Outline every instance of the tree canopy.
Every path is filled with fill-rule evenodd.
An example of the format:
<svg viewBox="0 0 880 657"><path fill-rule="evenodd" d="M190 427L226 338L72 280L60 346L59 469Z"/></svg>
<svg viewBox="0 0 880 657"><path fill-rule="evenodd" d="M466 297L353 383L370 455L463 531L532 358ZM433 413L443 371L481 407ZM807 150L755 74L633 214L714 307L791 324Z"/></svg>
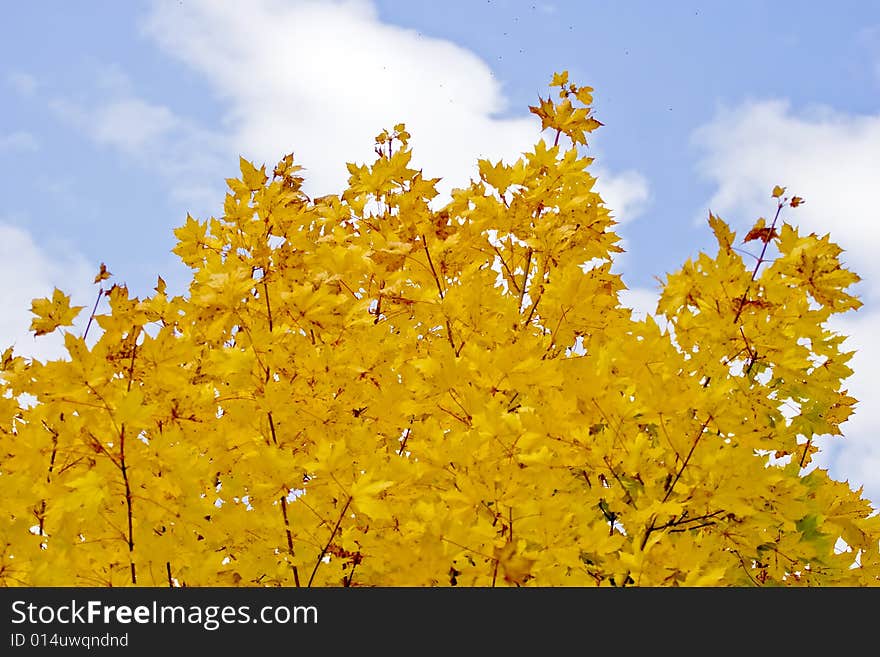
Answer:
<svg viewBox="0 0 880 657"><path fill-rule="evenodd" d="M859 278L840 263L841 249L826 236L803 234L785 219L804 200L777 186L767 200L776 217L758 221L741 241L722 219L709 214L718 252L700 254L666 277L655 315L639 319L619 299L625 286L611 264L619 248L613 214L596 191L586 139L602 124L592 115L592 88L575 85L561 72L532 111L542 120L536 145L515 162L478 161L479 177L441 201L433 179L411 166L410 136L402 123L377 135L374 162L348 165L349 186L339 194L312 199L303 192L302 170L288 154L271 171L241 159L241 177L229 180L222 216L200 221L187 216L174 251L193 272L188 294L169 296L161 276L151 297L135 298L101 265L98 298L83 336L64 329L80 311L61 290L32 304L34 334L63 331L67 356L45 362L4 351L0 367L0 585L300 586L877 585L880 572L880 521L868 500L812 463L819 435L837 435L856 402L843 387L850 357L827 320L861 305L848 290Z"/></svg>

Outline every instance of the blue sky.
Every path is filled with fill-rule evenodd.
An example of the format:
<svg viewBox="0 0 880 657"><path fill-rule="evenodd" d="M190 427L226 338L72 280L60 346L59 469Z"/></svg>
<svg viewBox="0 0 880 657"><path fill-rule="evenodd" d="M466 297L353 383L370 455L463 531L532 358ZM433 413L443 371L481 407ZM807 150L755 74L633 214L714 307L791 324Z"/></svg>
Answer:
<svg viewBox="0 0 880 657"><path fill-rule="evenodd" d="M62 286L83 306L93 299L91 280L101 261L136 293L148 294L160 273L177 292L184 289L187 273L171 253L173 233L189 211L200 219L219 212L226 177L237 174L238 155L271 164L290 151L307 167L312 192L328 193L344 182L344 161L369 158L373 134L401 120L409 124L418 163L453 184L466 182L474 157L514 157L538 139L538 122L527 111L555 71L568 69L574 82L594 86L596 115L605 125L591 142L601 191L619 219L627 252L617 265L631 289L627 300L640 312L652 309L657 280L712 243L704 220L710 207L740 230L772 210L768 191L777 183L808 199L788 220L832 237L847 249L847 261L865 279L858 288L866 307L835 324L858 350L849 391L863 401L841 441L829 441L825 461L835 475L865 486L870 498L880 501L880 411L872 408L880 370L880 352L871 337L880 329L880 261L880 224L872 194L880 177L880 7L873 2L614 2L508 1L198 2L120 2L84 0L80 2L15 3L6 7L0 57L0 275L15 284L0 292L0 343L15 342L18 351L43 356L58 354L59 344L27 335L30 299Z"/></svg>

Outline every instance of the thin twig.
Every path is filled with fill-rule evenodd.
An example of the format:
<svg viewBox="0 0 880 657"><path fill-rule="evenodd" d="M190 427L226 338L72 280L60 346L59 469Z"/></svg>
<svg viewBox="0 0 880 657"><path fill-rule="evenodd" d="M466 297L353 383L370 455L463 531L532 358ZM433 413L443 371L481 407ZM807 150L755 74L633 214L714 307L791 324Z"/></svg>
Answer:
<svg viewBox="0 0 880 657"><path fill-rule="evenodd" d="M133 519L132 496L124 450L125 446L125 427L123 423L120 434L120 467L124 484L127 513L128 532L127 541L129 551L129 555L131 574L131 583L136 585L136 577L135 564L133 558L134 545L133 534Z"/></svg>
<svg viewBox="0 0 880 657"><path fill-rule="evenodd" d="M503 268L507 274L506 278L513 287L514 291L519 294L520 288L516 281L513 273L508 266L507 262L501 254L500 250L494 245L491 246L500 260ZM522 300L520 300L520 305L522 304Z"/></svg>
<svg viewBox="0 0 880 657"><path fill-rule="evenodd" d="M758 259L750 280L740 300L738 309L733 321L734 324L738 322L744 307L751 285L755 280L759 269L764 260L764 256L770 241L769 235L768 240L764 241L764 245ZM769 234L772 235L784 204L780 201L777 206L777 211L771 224Z"/></svg>
<svg viewBox="0 0 880 657"><path fill-rule="evenodd" d="M799 463L799 468L803 468L810 449L812 440L812 435L807 441L805 445L804 450Z"/></svg>
<svg viewBox="0 0 880 657"><path fill-rule="evenodd" d="M347 510L352 500L352 496L350 494L344 506L329 538L322 550L316 562L307 584L307 587L311 587L313 581L319 566L321 563L339 528Z"/></svg>
<svg viewBox="0 0 880 657"><path fill-rule="evenodd" d="M268 410L267 415L271 433L273 444L277 446L278 444L277 438L276 431L273 419L272 412Z"/></svg>
<svg viewBox="0 0 880 657"><path fill-rule="evenodd" d="M445 295L431 257L424 233L422 239L423 246L426 254L429 266L439 293L440 299L443 300Z"/></svg>
<svg viewBox="0 0 880 657"><path fill-rule="evenodd" d="M520 291L519 305L518 308L521 312L524 298L528 285L528 282L531 265L531 261L533 254L533 249L529 247L527 254L525 268L524 266L523 282Z"/></svg>
<svg viewBox="0 0 880 657"><path fill-rule="evenodd" d="M701 426L699 431L692 444L689 451L676 475L669 485L663 498L660 503L665 503L669 498L673 491L675 486L682 475L684 470L687 466L708 424L713 419L710 414ZM641 549L644 549L652 532L659 528L655 526L657 516L653 516L649 526L646 530L641 543Z"/></svg>
<svg viewBox="0 0 880 657"><path fill-rule="evenodd" d="M690 449L673 481L672 481L663 498L661 503L665 503L669 498L672 493L675 486L682 475L684 470L687 466L697 446L709 423L713 419L710 414L701 426L699 431Z"/></svg>
<svg viewBox="0 0 880 657"><path fill-rule="evenodd" d="M283 518L285 527L288 551L292 560L295 556L293 542L287 511L287 505L286 496L282 496L280 499ZM298 569L295 563L291 563L292 570L294 577L295 586L300 588L300 582Z"/></svg>
<svg viewBox="0 0 880 657"><path fill-rule="evenodd" d="M128 467L125 457L125 424L123 423L120 428L120 438L119 465L124 483L127 512L128 530L128 543L132 585L136 583L136 579L135 564L133 558L134 545L133 534L133 501L129 477L128 476ZM137 341L138 334L133 332L133 342L128 373L127 393L131 391L137 346Z"/></svg>
<svg viewBox="0 0 880 657"><path fill-rule="evenodd" d="M92 311L88 320L87 325L84 331L82 338L84 340L86 339L89 329L95 316L100 299L104 292L103 287L99 287L99 291Z"/></svg>
<svg viewBox="0 0 880 657"><path fill-rule="evenodd" d="M398 453L399 456L403 455L406 447L407 442L411 432L411 425L405 430Z"/></svg>
<svg viewBox="0 0 880 657"><path fill-rule="evenodd" d="M268 324L269 332L271 333L273 329L273 320L271 307L269 298L268 287L264 274L263 279L263 284L265 299L267 310Z"/></svg>

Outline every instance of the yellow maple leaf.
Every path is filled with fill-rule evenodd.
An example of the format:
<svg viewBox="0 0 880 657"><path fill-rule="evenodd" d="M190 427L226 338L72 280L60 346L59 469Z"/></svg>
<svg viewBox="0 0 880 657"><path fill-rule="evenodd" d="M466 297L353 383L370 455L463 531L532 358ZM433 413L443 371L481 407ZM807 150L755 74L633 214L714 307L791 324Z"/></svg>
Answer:
<svg viewBox="0 0 880 657"><path fill-rule="evenodd" d="M832 331L827 320L862 303L847 289L860 279L841 262L843 251L826 236L803 235L780 219L759 221L743 236L775 251L747 261L730 226L710 213L718 254L699 253L667 276L657 306L664 317L638 322L620 294L626 288L611 263L619 240L581 144L600 123L592 117L592 90L557 74L551 95L531 110L542 120L533 149L512 162L477 161L479 176L435 208L437 180L414 168L404 123L380 133L376 161L348 165L349 185L314 200L304 194L290 154L268 173L243 160L241 178L230 178L221 217L185 220L174 251L193 270L186 291L172 296L163 279L141 300L120 284L100 293L110 308L95 318L102 330L89 341L63 330L66 357L42 363L0 348L0 492L4 516L0 585L329 586L562 586L875 585L880 579L880 520L863 494L811 465L823 434L839 434L856 402L840 384L854 372L845 336ZM34 331L46 333L77 315L58 290L34 303ZM773 211L804 202L777 186ZM834 550L839 535L849 550ZM111 275L102 265L97 284Z"/></svg>
<svg viewBox="0 0 880 657"><path fill-rule="evenodd" d="M760 240L765 243L766 243L778 236L778 234L774 227L766 227L766 222L764 218L760 218L744 238L744 242L755 240Z"/></svg>
<svg viewBox="0 0 880 657"><path fill-rule="evenodd" d="M563 86L568 83L568 72L566 69L565 71L554 73L550 82L550 86Z"/></svg>
<svg viewBox="0 0 880 657"><path fill-rule="evenodd" d="M112 274L107 269L106 264L102 262L98 273L94 279L94 283L98 283L109 278Z"/></svg>
<svg viewBox="0 0 880 657"><path fill-rule="evenodd" d="M73 321L84 306L70 306L70 296L64 294L56 287L51 298L37 298L32 301L31 312L38 316L31 321L30 330L34 330L36 336L44 335L53 331L60 326L67 326L72 325Z"/></svg>
<svg viewBox="0 0 880 657"><path fill-rule="evenodd" d="M735 239L735 234L722 219L710 212L709 215L709 224L714 233L719 244L726 249L730 249Z"/></svg>
<svg viewBox="0 0 880 657"><path fill-rule="evenodd" d="M531 569L535 562L535 559L529 558L518 553L517 546L513 543L508 543L501 547L494 549L494 556L503 571L504 579L510 583L520 585L526 582L531 575Z"/></svg>
<svg viewBox="0 0 880 657"><path fill-rule="evenodd" d="M88 470L83 474L72 479L65 486L71 490L72 494L61 498L61 508L66 511L79 512L80 507L96 506L108 495L107 482L95 468Z"/></svg>
<svg viewBox="0 0 880 657"><path fill-rule="evenodd" d="M240 168L242 176L242 181L251 192L261 188L265 184L267 177L264 166L257 168L250 162L240 156Z"/></svg>

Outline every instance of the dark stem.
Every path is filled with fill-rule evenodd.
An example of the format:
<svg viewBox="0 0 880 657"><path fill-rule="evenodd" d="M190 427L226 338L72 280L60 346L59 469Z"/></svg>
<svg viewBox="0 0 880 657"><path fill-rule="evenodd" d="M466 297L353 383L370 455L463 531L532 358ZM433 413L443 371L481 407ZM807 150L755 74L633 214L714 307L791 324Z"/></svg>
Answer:
<svg viewBox="0 0 880 657"><path fill-rule="evenodd" d="M501 253L497 247L493 245L492 247L496 254L499 258L501 262L502 266L505 271L507 275L507 279L512 286L515 292L520 293L519 287L516 281L513 273L510 269L506 261L502 256ZM519 304L522 305L522 299Z"/></svg>
<svg viewBox="0 0 880 657"><path fill-rule="evenodd" d="M529 312L523 324L524 327L529 324L535 312L542 297L543 290L540 291L535 299L532 304ZM545 268L541 273L541 279L543 280L546 270Z"/></svg>
<svg viewBox="0 0 880 657"><path fill-rule="evenodd" d="M705 527L710 526L714 526L716 523L713 521L706 521L696 525L689 527L679 528L675 528L670 530L671 533L682 533L687 531L691 531Z"/></svg>
<svg viewBox="0 0 880 657"><path fill-rule="evenodd" d="M130 392L133 380L133 374L134 364L137 344L134 344L132 350L128 374L129 378L127 385L127 392Z"/></svg>
<svg viewBox="0 0 880 657"><path fill-rule="evenodd" d="M344 587L351 587L351 585L355 569L360 562L360 558L355 558L352 562L352 567L348 577L343 579Z"/></svg>
<svg viewBox="0 0 880 657"><path fill-rule="evenodd" d="M421 237L428 262L431 271L441 300L445 299L444 298L444 293L437 273L432 260L424 233Z"/></svg>
<svg viewBox="0 0 880 657"><path fill-rule="evenodd" d="M470 422L466 418L459 415L442 406L439 403L435 405L441 410L445 412L455 419L457 420L466 426L470 427L471 426Z"/></svg>
<svg viewBox="0 0 880 657"><path fill-rule="evenodd" d="M538 297L532 305L523 325L523 326L527 326L531 320L537 307L540 297Z"/></svg>
<svg viewBox="0 0 880 657"><path fill-rule="evenodd" d="M289 555L293 559L295 555L292 536L287 511L287 505L286 496L280 497L282 513L285 527ZM301 585L297 566L292 562L292 570L294 577L295 586L300 587Z"/></svg>
<svg viewBox="0 0 880 657"><path fill-rule="evenodd" d="M132 584L136 584L136 579L135 566L133 558L134 543L133 536L133 525L132 496L130 482L128 476L128 469L125 458L125 425L123 424L120 430L120 450L119 465L124 482L127 511L128 531L128 542ZM132 350L128 374L127 392L130 392L133 380L133 374L137 345L136 341L137 337L135 334Z"/></svg>
<svg viewBox="0 0 880 657"><path fill-rule="evenodd" d="M604 462L617 483L618 483L625 494L627 503L635 508L635 502L631 494L624 484L615 470L609 457L605 457Z"/></svg>
<svg viewBox="0 0 880 657"><path fill-rule="evenodd" d="M701 426L699 431L690 449L673 481L671 483L662 501L664 503L667 501L687 465L695 450L712 417L710 415Z"/></svg>
<svg viewBox="0 0 880 657"><path fill-rule="evenodd" d="M125 495L127 511L128 536L127 541L128 545L132 584L136 584L136 579L135 566L133 558L134 543L133 536L133 523L132 496L128 472L128 468L125 459L125 426L123 425L120 432L120 468L125 488Z"/></svg>
<svg viewBox="0 0 880 657"><path fill-rule="evenodd" d="M529 248L527 255L525 267L524 266L523 283L520 292L519 307L517 308L521 311L524 298L527 288L532 256L533 254L533 249Z"/></svg>
<svg viewBox="0 0 880 657"><path fill-rule="evenodd" d="M322 550L316 562L307 584L308 588L311 586L317 571L339 528L347 510L352 500L352 496L349 496L344 506L329 538Z"/></svg>
<svg viewBox="0 0 880 657"><path fill-rule="evenodd" d="M267 311L269 332L271 333L273 329L273 320L268 291L268 286L265 280L265 274L264 272L263 283Z"/></svg>
<svg viewBox="0 0 880 657"><path fill-rule="evenodd" d="M457 357L459 354L459 350L456 346L453 339L452 335L451 326L449 319L445 319L446 334L449 342Z"/></svg>
<svg viewBox="0 0 880 657"><path fill-rule="evenodd" d="M411 426L406 428L406 430L401 443L400 447L398 451L398 455L400 456L404 453L407 442L411 432Z"/></svg>
<svg viewBox="0 0 880 657"><path fill-rule="evenodd" d="M103 293L103 288L100 286L97 298L92 311L88 320L87 325L83 334L82 339L85 340L87 336L88 332L93 320L101 297Z"/></svg>
<svg viewBox="0 0 880 657"><path fill-rule="evenodd" d="M721 510L708 514L687 518L683 516L673 519L661 525L653 527L655 531L670 528L679 527L679 528L672 531L690 531L697 528L709 525L715 522L711 520L723 512ZM688 527L680 527L695 522L700 524Z"/></svg>
<svg viewBox="0 0 880 657"><path fill-rule="evenodd" d="M667 489L661 503L665 503L669 498L672 493L675 486L682 475L684 470L687 466L708 424L712 417L709 415L702 425L692 445L679 470ZM655 525L657 516L653 517L641 543L641 548L643 550L652 532L658 528Z"/></svg>
<svg viewBox="0 0 880 657"><path fill-rule="evenodd" d="M273 419L272 413L270 410L267 414L272 438L273 444L277 446L278 444L276 432Z"/></svg>
<svg viewBox="0 0 880 657"><path fill-rule="evenodd" d="M50 462L47 473L46 482L51 484L51 478L54 468L57 452L57 447L58 433L44 422L44 427L49 430L53 437L53 447L50 459ZM48 502L44 499L41 504L41 508L39 518L39 535L43 537L46 507Z"/></svg>
<svg viewBox="0 0 880 657"><path fill-rule="evenodd" d="M443 300L445 296L440 280L432 260L425 235L423 233L421 237L429 266L433 276L438 292L440 299ZM457 350L452 335L451 325L448 317L445 321L446 333L448 340L454 352Z"/></svg>
<svg viewBox="0 0 880 657"><path fill-rule="evenodd" d="M759 269L764 260L764 256L768 247L770 239L768 235L768 239L764 241L764 245L758 259L750 280L740 300L738 309L733 321L734 324L739 320L752 284L755 280ZM772 235L774 229L783 205L780 201L778 204L776 213L770 227L770 231L769 235Z"/></svg>
<svg viewBox="0 0 880 657"><path fill-rule="evenodd" d="M799 464L800 468L803 468L806 459L812 442L812 436L807 441Z"/></svg>
<svg viewBox="0 0 880 657"><path fill-rule="evenodd" d="M376 305L374 324L378 324L380 320L381 312L381 306L382 296L381 291L377 296L377 307Z"/></svg>

